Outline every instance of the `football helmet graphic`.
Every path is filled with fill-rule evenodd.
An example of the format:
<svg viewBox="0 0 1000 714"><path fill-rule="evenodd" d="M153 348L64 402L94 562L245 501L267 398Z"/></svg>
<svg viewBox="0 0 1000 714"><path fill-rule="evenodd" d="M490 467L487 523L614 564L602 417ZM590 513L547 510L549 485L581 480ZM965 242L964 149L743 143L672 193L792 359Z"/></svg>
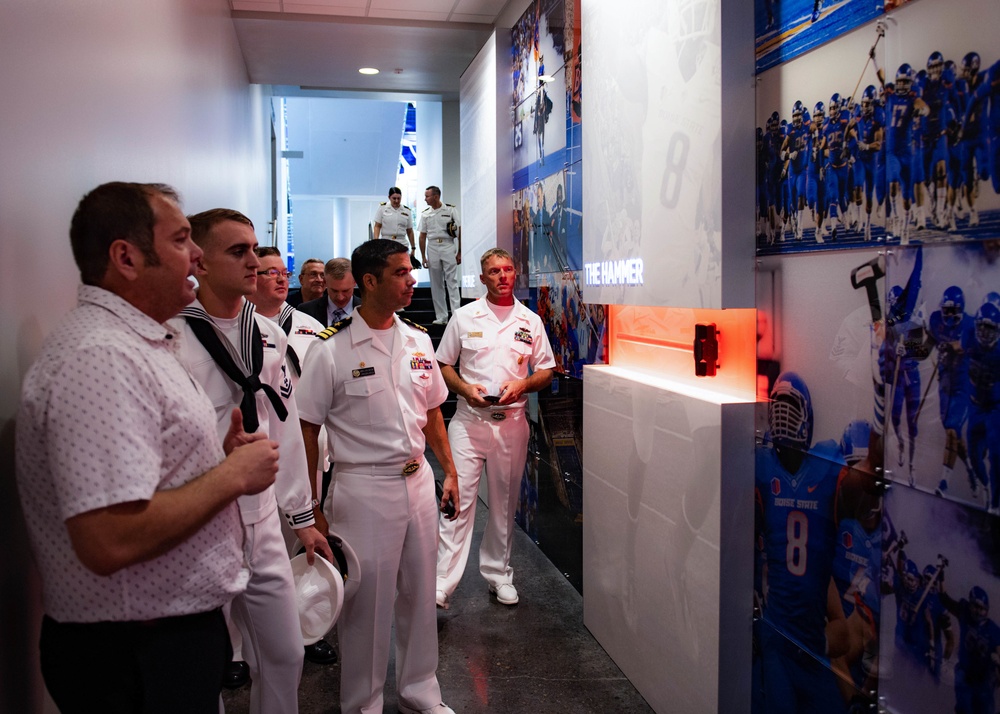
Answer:
<svg viewBox="0 0 1000 714"><path fill-rule="evenodd" d="M954 285L949 287L944 291L940 305L942 317L945 324L953 327L958 325L961 321L965 306L965 300L963 290L959 287Z"/></svg>
<svg viewBox="0 0 1000 714"><path fill-rule="evenodd" d="M768 420L770 434L775 445L792 447L805 451L812 446L813 413L809 391L804 381L797 373L789 371L779 375L772 390L768 407Z"/></svg>
<svg viewBox="0 0 1000 714"><path fill-rule="evenodd" d="M927 74L931 81L938 81L941 79L944 62L943 56L940 52L936 51L929 55L926 66Z"/></svg>
<svg viewBox="0 0 1000 714"><path fill-rule="evenodd" d="M867 457L869 452L869 443L871 431L871 425L867 420L859 419L849 423L844 431L840 442L841 450L847 464L853 466Z"/></svg>
<svg viewBox="0 0 1000 714"><path fill-rule="evenodd" d="M985 348L990 349L995 346L1000 335L1000 307L988 302L982 305L975 316L975 332L976 340Z"/></svg>
<svg viewBox="0 0 1000 714"><path fill-rule="evenodd" d="M981 64L981 59L979 54L975 52L969 52L963 57L961 67L962 71L962 75L967 81L972 82L979 72Z"/></svg>
<svg viewBox="0 0 1000 714"><path fill-rule="evenodd" d="M904 95L910 92L914 81L914 73L912 67L908 63L904 63L899 68L896 74L894 86L895 86L895 93L899 95Z"/></svg>

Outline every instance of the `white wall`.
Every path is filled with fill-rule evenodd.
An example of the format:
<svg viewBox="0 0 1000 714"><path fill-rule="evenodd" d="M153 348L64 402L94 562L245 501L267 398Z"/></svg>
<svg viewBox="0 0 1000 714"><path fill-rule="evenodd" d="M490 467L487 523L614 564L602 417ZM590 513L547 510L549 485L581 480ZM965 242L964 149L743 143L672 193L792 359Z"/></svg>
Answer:
<svg viewBox="0 0 1000 714"><path fill-rule="evenodd" d="M463 261L460 266L464 297L476 297L484 293L477 276L481 273L478 258L489 248L501 245L509 250L512 238L509 234L503 236L503 243L498 242L497 223L497 189L498 177L497 152L502 148L497 135L507 137L507 132L500 132L497 123L497 73L496 34L494 33L461 77L461 157L463 178L461 201L463 224Z"/></svg>
<svg viewBox="0 0 1000 714"><path fill-rule="evenodd" d="M13 417L23 375L37 353L41 339L74 304L79 279L68 244L68 223L81 194L108 180L159 181L173 184L183 195L188 213L222 205L242 210L259 226L259 237L265 241L269 213L269 112L260 88L250 86L225 0L154 0L77 3L54 0L6 0L0 7L0 94L4 97L3 130L0 134L0 234L0 326L6 338L0 344L0 505L0 536L4 543L0 669L0 711L40 712L42 699L35 647L39 614L33 573L29 570L25 538L13 481L12 454Z"/></svg>

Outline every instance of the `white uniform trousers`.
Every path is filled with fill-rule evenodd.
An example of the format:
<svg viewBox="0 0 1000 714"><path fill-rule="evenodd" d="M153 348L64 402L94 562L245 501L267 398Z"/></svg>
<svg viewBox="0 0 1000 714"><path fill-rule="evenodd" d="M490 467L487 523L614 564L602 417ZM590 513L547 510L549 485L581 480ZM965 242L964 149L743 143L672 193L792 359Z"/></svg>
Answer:
<svg viewBox="0 0 1000 714"><path fill-rule="evenodd" d="M424 460L419 471L407 477L383 467L360 467L336 464L332 492L331 528L351 545L359 558L361 577L358 591L344 603L337 625L341 657L341 714L382 714L383 692L388 667L391 630L395 625L397 690L400 702L416 710L430 708L442 702L437 676L438 646L434 581L437 511L432 469Z"/></svg>
<svg viewBox="0 0 1000 714"><path fill-rule="evenodd" d="M244 526L244 553L251 572L246 591L231 602L231 618L242 634L242 655L249 667L252 681L250 700L250 714L295 714L298 710L298 690L303 666L304 650L293 577L285 543L281 533L279 512L275 510L259 523Z"/></svg>
<svg viewBox="0 0 1000 714"><path fill-rule="evenodd" d="M450 597L459 584L465 569L470 551L480 477L485 465L489 503L488 519L480 550L480 573L495 588L512 582L513 570L510 566L514 520L527 454L527 446L530 428L523 408L506 410L504 421L493 421L490 411L480 409L474 410L461 403L449 425L449 440L458 476L460 497L460 515L453 521L442 518L440 522L436 589Z"/></svg>
<svg viewBox="0 0 1000 714"><path fill-rule="evenodd" d="M447 287L447 300L450 304L452 314L460 307L460 282L458 265L456 261L457 249L457 239L446 238L440 241L429 236L426 240L428 267L432 298L435 314L435 319L442 322L448 320L448 306L445 295L445 287Z"/></svg>

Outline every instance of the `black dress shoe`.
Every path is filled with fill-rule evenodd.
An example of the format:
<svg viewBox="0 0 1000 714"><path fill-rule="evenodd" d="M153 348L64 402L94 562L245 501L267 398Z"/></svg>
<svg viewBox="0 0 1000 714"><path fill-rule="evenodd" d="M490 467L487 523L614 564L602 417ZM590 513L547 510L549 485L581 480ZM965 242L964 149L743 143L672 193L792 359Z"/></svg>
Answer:
<svg viewBox="0 0 1000 714"><path fill-rule="evenodd" d="M248 665L245 661L232 661L227 666L224 673L223 682L224 687L232 690L240 688L249 682L250 678L250 671Z"/></svg>
<svg viewBox="0 0 1000 714"><path fill-rule="evenodd" d="M316 664L331 664L337 662L337 654L331 645L321 638L320 640L313 644L305 646L305 659Z"/></svg>

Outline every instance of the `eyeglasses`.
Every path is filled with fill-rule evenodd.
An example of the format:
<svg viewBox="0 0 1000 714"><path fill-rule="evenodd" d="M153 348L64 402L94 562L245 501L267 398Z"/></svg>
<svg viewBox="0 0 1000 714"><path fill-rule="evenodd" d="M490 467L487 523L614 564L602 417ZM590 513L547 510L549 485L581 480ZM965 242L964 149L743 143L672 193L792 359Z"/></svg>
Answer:
<svg viewBox="0 0 1000 714"><path fill-rule="evenodd" d="M282 279L288 280L290 275L289 270L269 269L267 270L257 271L257 275L262 276L266 276L273 279L284 278Z"/></svg>

